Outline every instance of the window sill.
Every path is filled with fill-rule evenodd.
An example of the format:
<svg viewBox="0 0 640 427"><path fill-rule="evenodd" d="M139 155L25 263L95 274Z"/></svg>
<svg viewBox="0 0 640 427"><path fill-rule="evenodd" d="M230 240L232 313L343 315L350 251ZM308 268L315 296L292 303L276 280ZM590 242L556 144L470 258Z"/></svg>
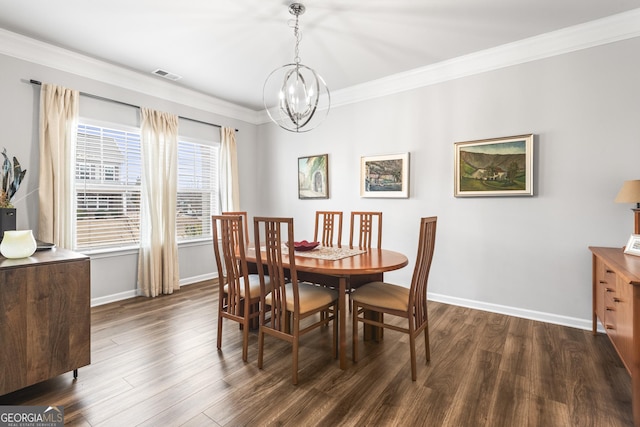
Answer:
<svg viewBox="0 0 640 427"><path fill-rule="evenodd" d="M178 247L184 247L205 246L212 245L212 236L207 237L195 239L185 240L178 243Z"/></svg>
<svg viewBox="0 0 640 427"><path fill-rule="evenodd" d="M139 245L134 245L132 246L87 250L78 250L76 251L96 259L122 256L138 254L139 250ZM207 246L212 245L212 237L208 237L206 238L194 239L178 242L178 249L185 247Z"/></svg>

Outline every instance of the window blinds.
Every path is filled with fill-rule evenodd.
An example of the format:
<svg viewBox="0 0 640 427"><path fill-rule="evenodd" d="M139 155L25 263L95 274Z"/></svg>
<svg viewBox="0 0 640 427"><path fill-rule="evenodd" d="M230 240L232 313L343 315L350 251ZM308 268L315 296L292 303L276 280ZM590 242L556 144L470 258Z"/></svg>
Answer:
<svg viewBox="0 0 640 427"><path fill-rule="evenodd" d="M218 145L214 146L203 145L199 143L180 140L178 144L178 182L177 205L177 216L176 220L178 241L208 237L212 235L211 228L211 215L219 212L218 205Z"/></svg>
<svg viewBox="0 0 640 427"><path fill-rule="evenodd" d="M96 249L110 247L128 246L139 243L140 225L140 190L141 170L140 137L138 133L81 124L78 126L76 156L76 249Z"/></svg>

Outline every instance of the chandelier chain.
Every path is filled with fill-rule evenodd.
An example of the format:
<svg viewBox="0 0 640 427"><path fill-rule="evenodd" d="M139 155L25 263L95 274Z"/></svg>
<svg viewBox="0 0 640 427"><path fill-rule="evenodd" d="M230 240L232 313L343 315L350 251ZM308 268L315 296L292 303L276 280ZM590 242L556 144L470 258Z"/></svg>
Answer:
<svg viewBox="0 0 640 427"><path fill-rule="evenodd" d="M301 60L299 56L299 45L301 37L300 35L299 26L299 17L297 14L295 18L294 32L294 36L296 40L295 44L294 53L294 61L297 65L298 64L302 61Z"/></svg>

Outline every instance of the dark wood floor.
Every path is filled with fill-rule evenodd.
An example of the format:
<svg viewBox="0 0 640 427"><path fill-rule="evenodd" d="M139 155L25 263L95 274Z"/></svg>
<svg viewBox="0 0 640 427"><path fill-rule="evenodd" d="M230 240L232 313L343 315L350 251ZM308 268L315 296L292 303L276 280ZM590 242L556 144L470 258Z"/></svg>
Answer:
<svg viewBox="0 0 640 427"><path fill-rule="evenodd" d="M361 360L342 372L330 354L330 329L323 329L305 336L300 350L300 385L292 386L290 346L267 337L264 370L257 369L257 335L252 332L248 364L241 361L241 335L236 323L225 322L222 353L217 351L215 342L216 326L217 286L211 283L186 286L173 295L152 299L138 298L92 309L92 365L80 369L77 381L70 373L0 398L2 405L64 405L66 424L81 426L238 426L242 425L401 426L632 426L630 379L607 338L580 330L432 302L429 303L432 361L425 366L423 342L418 345L418 382L411 382L407 336L388 330L382 343L367 342L360 346Z"/></svg>

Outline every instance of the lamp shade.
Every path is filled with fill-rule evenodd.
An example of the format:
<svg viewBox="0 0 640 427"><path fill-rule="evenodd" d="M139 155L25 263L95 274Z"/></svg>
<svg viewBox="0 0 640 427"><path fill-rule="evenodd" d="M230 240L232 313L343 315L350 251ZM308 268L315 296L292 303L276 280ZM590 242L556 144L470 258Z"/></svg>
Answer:
<svg viewBox="0 0 640 427"><path fill-rule="evenodd" d="M623 185L615 199L615 203L640 203L640 180L628 180L630 181L625 181Z"/></svg>

